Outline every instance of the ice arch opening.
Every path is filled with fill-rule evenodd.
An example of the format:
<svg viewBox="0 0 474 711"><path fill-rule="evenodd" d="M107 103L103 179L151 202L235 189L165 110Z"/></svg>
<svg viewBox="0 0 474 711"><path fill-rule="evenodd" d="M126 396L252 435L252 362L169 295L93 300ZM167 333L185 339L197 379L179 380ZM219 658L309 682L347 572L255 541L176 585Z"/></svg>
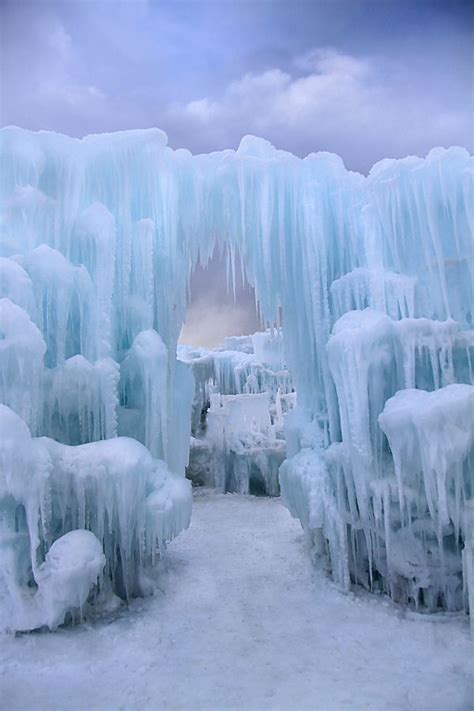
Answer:
<svg viewBox="0 0 474 711"><path fill-rule="evenodd" d="M190 281L189 300L185 324L181 333L177 352L178 360L186 364L193 374L195 383L192 409L190 454L186 474L195 486L207 485L224 492L273 496L279 494L278 470L285 457L284 415L296 401L290 373L287 367L281 328L275 324L263 331L253 288L246 281L244 264L237 250L228 249L219 254L216 250L208 265L195 267Z"/></svg>
<svg viewBox="0 0 474 711"><path fill-rule="evenodd" d="M195 263L189 282L185 321L181 330L178 343L210 349L222 346L225 338L253 333L262 329L262 324L258 312L254 290L248 282L245 273L245 266L238 251L232 252L224 247L220 250L218 245L207 264Z"/></svg>
<svg viewBox="0 0 474 711"><path fill-rule="evenodd" d="M283 308L283 340L298 396L298 407L284 422L288 457L279 474L283 495L292 514L299 517L318 555L328 556L335 579L345 588L353 581L388 593L397 600L453 609L467 605L473 590L472 459L472 243L473 203L472 158L461 148L435 149L424 159L384 160L367 177L347 171L339 157L321 152L301 160L251 136L243 139L238 150L197 156L167 147L165 135L157 129L71 139L60 135L9 128L2 130L2 300L0 304L2 375L0 398L12 445L5 451L0 496L11 566L5 586L14 600L25 581L41 579L38 571L55 539L73 529L89 528L106 549L108 579L119 575L121 589L133 591L143 569L152 566L157 548L189 522L189 493L183 480L194 386L188 367L174 355L186 307L186 284L197 259L208 260L218 239L232 250L239 249L265 319L272 322ZM51 510L45 504L52 489L63 505ZM25 420L34 438L10 414ZM17 504L29 514L18 522Z"/></svg>

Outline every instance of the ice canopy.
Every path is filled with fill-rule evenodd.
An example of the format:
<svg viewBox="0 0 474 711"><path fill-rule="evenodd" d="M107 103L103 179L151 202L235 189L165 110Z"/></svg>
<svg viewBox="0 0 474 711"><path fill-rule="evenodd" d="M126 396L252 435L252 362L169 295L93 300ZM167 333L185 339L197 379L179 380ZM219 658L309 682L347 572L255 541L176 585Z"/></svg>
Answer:
<svg viewBox="0 0 474 711"><path fill-rule="evenodd" d="M274 324L283 312L282 330L287 360L297 392L297 407L285 419L287 458L279 471L283 497L291 513L300 518L317 554L325 557L338 584L348 587L352 581L389 594L396 600L449 609L465 608L473 594L473 393L472 376L473 162L464 148L433 149L427 157L380 161L367 177L346 170L340 157L326 153L311 154L302 160L255 137L245 136L238 149L196 156L168 147L166 135L156 128L81 138L9 127L1 130L0 397L2 404L2 468L0 483L2 595L9 599L20 626L58 624L64 609L80 606L104 569L116 592L125 596L138 588L144 568L155 558L157 546L188 524L190 500L183 473L187 461L194 385L190 369L176 359L176 344L185 315L187 286L194 264L207 262L217 243L228 245L230 273L241 267L234 255L239 254L265 320ZM63 586L72 599L55 601L44 569L78 574L83 583ZM82 574L64 563L73 558ZM77 539L62 539L79 530Z"/></svg>

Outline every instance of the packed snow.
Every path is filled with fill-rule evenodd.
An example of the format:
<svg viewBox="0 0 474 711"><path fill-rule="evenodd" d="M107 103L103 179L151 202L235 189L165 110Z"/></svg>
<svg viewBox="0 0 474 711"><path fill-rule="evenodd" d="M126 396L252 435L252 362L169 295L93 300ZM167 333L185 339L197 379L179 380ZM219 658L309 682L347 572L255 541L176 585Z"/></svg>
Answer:
<svg viewBox="0 0 474 711"><path fill-rule="evenodd" d="M410 612L385 598L359 594L342 594L323 573L311 567L299 523L290 517L279 499L218 494L201 489L195 499L191 528L170 544L155 597L132 601L130 609L73 629L60 629L53 635L25 635L15 638L0 636L0 696L3 706L12 711L58 709L179 709L192 710L246 709L250 711L292 709L469 711L474 697L474 664L466 617L461 614L430 615Z"/></svg>

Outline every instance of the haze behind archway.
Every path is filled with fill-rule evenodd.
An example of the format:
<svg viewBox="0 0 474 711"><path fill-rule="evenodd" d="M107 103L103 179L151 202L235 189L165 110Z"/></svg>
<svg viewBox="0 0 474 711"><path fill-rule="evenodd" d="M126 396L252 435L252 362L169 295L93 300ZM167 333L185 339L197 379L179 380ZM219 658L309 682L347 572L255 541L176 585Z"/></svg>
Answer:
<svg viewBox="0 0 474 711"><path fill-rule="evenodd" d="M235 292L227 277L227 257L225 253L220 254L216 251L206 268L197 264L190 281L190 299L186 315L186 320L180 335L179 342L183 344L212 348L222 344L226 336L251 334L262 329L256 309L254 290L240 273L240 269L236 269L236 277ZM239 265L239 258L235 261Z"/></svg>

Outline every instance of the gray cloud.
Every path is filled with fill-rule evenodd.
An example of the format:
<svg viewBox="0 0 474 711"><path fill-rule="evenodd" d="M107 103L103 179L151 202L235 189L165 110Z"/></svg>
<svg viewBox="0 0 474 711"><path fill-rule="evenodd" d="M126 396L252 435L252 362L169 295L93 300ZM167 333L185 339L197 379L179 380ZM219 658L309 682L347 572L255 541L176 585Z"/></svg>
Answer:
<svg viewBox="0 0 474 711"><path fill-rule="evenodd" d="M332 48L317 48L303 56L295 58L295 66L304 70L303 74L286 72L276 67L260 73L249 73L228 85L220 96L203 98L171 107L169 121L183 135L192 135L194 142L211 151L217 142L222 146L238 144L244 126L246 132L264 136L277 145L300 155L305 155L310 147L315 150L327 150L340 153L349 167L367 170L375 160L385 157L399 157L413 153L425 154L432 146L457 144L471 146L472 120L467 101L461 106L450 106L434 97L429 90L422 93L414 101L409 87L394 90L388 80L390 66L381 66L376 60L344 54Z"/></svg>
<svg viewBox="0 0 474 711"><path fill-rule="evenodd" d="M237 301L232 304L222 304L222 293L216 299L209 295L199 297L192 300L189 306L185 323L180 334L179 342L186 345L201 346L210 349L222 344L225 337L232 335L249 335L261 329L260 325L253 316L254 304Z"/></svg>
<svg viewBox="0 0 474 711"><path fill-rule="evenodd" d="M227 267L227 255L216 251L206 267L197 265L191 279L190 288L190 302L186 316L186 320L180 335L180 342L189 345L198 345L210 348L220 345L227 335L248 335L262 328L256 310L254 291L237 269L235 287L228 278ZM240 261L237 256L236 265Z"/></svg>

